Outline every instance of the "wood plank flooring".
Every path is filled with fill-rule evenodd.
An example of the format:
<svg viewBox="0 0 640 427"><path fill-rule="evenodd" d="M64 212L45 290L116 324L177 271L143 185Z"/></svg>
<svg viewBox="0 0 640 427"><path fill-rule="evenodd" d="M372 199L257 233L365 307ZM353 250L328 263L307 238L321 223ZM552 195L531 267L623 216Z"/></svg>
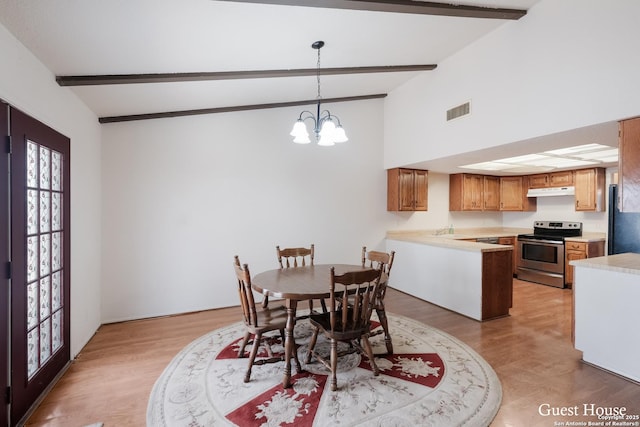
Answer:
<svg viewBox="0 0 640 427"><path fill-rule="evenodd" d="M594 418L541 416L538 412L539 405L547 403L554 407L594 404L603 407L626 407L629 414L640 414L640 385L580 362L581 353L573 348L570 337L572 291L514 280L514 302L509 317L480 323L392 289L387 292L386 303L388 312L401 314L436 327L462 340L489 362L499 376L503 390L502 406L491 426L554 426L556 422L579 421L598 421ZM148 396L154 383L170 361L185 345L213 329L241 320L240 309L234 307L169 317L103 325L75 360L70 368L27 421L26 426L78 427L97 422L104 422L106 427L145 426Z"/></svg>

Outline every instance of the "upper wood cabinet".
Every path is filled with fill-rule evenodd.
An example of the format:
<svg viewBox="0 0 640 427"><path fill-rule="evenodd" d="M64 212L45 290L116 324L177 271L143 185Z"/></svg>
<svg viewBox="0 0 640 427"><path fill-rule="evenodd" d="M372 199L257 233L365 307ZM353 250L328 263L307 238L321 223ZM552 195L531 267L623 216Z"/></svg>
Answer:
<svg viewBox="0 0 640 427"><path fill-rule="evenodd" d="M506 177L500 177L500 211L536 211L537 207L537 198L529 198L526 196L529 186L528 181L528 177L524 176L510 176Z"/></svg>
<svg viewBox="0 0 640 427"><path fill-rule="evenodd" d="M575 211L590 211L601 212L605 210L604 203L605 197L604 193L605 187L605 168L591 168L587 169L575 170Z"/></svg>
<svg viewBox="0 0 640 427"><path fill-rule="evenodd" d="M483 175L469 174L452 174L450 177L449 200L449 211L480 211L484 210L484 189L485 187Z"/></svg>
<svg viewBox="0 0 640 427"><path fill-rule="evenodd" d="M549 173L530 175L529 178L529 188L540 188L555 187L574 186L574 172L570 170L568 171L562 171Z"/></svg>
<svg viewBox="0 0 640 427"><path fill-rule="evenodd" d="M387 211L427 211L428 205L428 172L424 170L397 168L387 170Z"/></svg>
<svg viewBox="0 0 640 427"><path fill-rule="evenodd" d="M500 178L493 176L484 176L483 183L483 210L494 211L498 211L500 208Z"/></svg>
<svg viewBox="0 0 640 427"><path fill-rule="evenodd" d="M536 211L536 198L526 198L528 187L528 178L523 176L509 177L501 177L472 174L451 174L450 178L449 211Z"/></svg>
<svg viewBox="0 0 640 427"><path fill-rule="evenodd" d="M623 212L640 212L640 117L619 122L619 173L618 196L618 208Z"/></svg>

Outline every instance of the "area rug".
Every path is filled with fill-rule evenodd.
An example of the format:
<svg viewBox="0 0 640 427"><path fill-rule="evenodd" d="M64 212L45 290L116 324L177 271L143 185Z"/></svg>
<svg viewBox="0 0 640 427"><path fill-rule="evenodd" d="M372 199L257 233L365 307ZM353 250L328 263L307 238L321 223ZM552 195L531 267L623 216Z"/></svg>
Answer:
<svg viewBox="0 0 640 427"><path fill-rule="evenodd" d="M501 385L491 366L463 342L437 329L405 317L388 313L389 328L393 339L394 354L375 357L381 374L375 377L366 358L354 353L339 359L338 391L331 392L327 371L320 362L303 363L312 326L305 320L297 322L294 333L303 370L299 372L292 366L292 388L282 388L284 362L253 366L250 383L242 382L249 359L236 357L245 327L240 322L211 332L190 343L172 360L153 387L147 408L147 427L243 426L434 426L488 426L498 411L502 396ZM375 354L387 352L382 334L371 339ZM275 352L283 352L282 342L277 332L269 342ZM320 335L316 349L329 352L328 342L322 341ZM259 355L266 355L261 348Z"/></svg>

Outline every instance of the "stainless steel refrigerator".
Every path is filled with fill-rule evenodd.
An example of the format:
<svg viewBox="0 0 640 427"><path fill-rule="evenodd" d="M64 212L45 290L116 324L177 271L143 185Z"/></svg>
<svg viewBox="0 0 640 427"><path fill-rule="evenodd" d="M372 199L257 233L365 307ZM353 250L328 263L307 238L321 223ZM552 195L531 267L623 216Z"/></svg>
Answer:
<svg viewBox="0 0 640 427"><path fill-rule="evenodd" d="M630 252L640 253L640 213L620 212L617 206L618 187L615 183L609 186L608 221L608 255Z"/></svg>

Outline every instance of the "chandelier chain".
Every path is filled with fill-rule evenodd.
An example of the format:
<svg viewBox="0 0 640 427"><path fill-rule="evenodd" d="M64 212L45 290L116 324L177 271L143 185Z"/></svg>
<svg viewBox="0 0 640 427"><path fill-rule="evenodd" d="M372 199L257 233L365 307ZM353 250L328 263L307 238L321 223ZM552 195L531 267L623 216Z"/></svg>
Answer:
<svg viewBox="0 0 640 427"><path fill-rule="evenodd" d="M317 61L317 99L319 100L321 99L320 84L320 48L318 48L317 51L318 56Z"/></svg>

